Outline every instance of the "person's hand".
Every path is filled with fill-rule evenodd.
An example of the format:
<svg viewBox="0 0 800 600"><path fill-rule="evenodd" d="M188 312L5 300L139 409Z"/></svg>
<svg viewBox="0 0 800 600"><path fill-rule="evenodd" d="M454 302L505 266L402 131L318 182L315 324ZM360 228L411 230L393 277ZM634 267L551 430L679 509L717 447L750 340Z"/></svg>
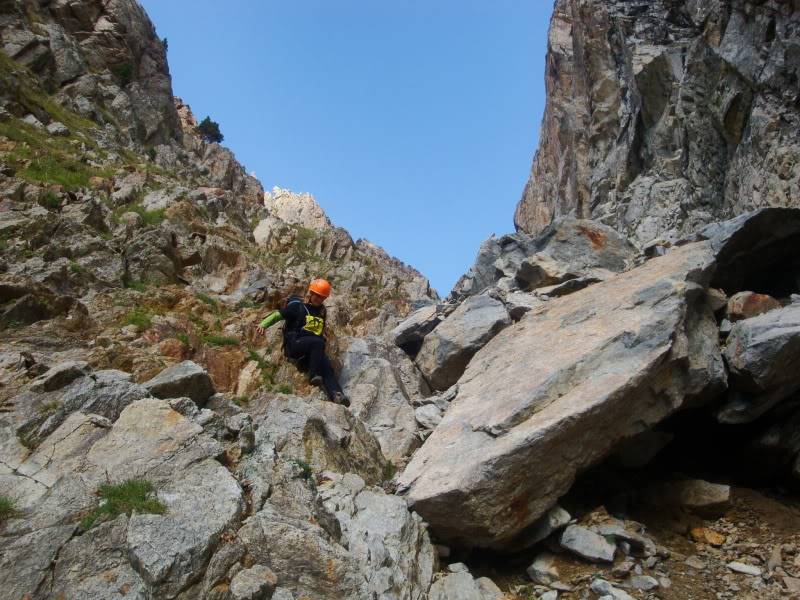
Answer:
<svg viewBox="0 0 800 600"><path fill-rule="evenodd" d="M266 333L266 329L258 325L257 327L256 325L256 330L257 334L262 335L263 335Z"/></svg>

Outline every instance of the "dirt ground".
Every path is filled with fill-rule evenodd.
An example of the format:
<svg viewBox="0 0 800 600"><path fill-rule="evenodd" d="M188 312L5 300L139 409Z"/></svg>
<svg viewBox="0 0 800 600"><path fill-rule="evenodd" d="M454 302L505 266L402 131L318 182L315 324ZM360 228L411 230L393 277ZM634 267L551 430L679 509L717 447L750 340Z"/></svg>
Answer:
<svg viewBox="0 0 800 600"><path fill-rule="evenodd" d="M647 560L623 556L619 550L613 565L592 564L560 550L555 562L560 582L573 589L559 593L559 600L593 599L597 597L589 588L592 580L599 577L640 600L767 600L771 599L800 600L800 499L744 488L733 488L730 509L717 519L688 514L681 509L643 508L631 511L629 523L644 525L644 533L658 545L660 558ZM506 559L502 557L470 557L467 561L474 573L491 577L505 592L507 600L535 600L549 588L532 584L524 570L543 548L529 554ZM633 561L635 572L658 579L659 587L650 591L634 589L626 585L627 576L620 574L620 565L626 561ZM733 561L760 568L762 576L737 573L727 566ZM586 522L606 513L602 508L584 516L581 521ZM556 551L555 544L550 543L545 550Z"/></svg>

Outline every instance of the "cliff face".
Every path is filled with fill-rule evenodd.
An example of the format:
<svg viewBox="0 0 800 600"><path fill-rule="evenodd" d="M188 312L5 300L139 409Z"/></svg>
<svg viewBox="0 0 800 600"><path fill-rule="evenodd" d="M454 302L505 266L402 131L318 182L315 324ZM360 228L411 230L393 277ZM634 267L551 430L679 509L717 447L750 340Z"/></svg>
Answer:
<svg viewBox="0 0 800 600"><path fill-rule="evenodd" d="M150 144L162 143L180 137L180 124L173 103L172 87L163 43L156 35L155 28L140 5L135 0L54 0L50 2L31 0L6 0L0 4L0 46L5 54L33 72L47 91L56 94L59 104L103 125L111 124L135 141Z"/></svg>
<svg viewBox="0 0 800 600"><path fill-rule="evenodd" d="M556 216L569 214L600 220L642 243L660 237L669 240L696 229L700 225L764 206L797 206L800 202L800 31L800 4L796 1L689 0L675 1L556 0L550 29L546 71L547 101L539 145L528 182L514 216L517 229L536 234Z"/></svg>

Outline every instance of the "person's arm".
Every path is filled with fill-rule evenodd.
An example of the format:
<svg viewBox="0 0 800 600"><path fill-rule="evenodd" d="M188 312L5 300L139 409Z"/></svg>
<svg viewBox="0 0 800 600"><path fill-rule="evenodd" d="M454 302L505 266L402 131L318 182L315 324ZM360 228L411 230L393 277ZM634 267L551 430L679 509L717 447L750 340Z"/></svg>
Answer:
<svg viewBox="0 0 800 600"><path fill-rule="evenodd" d="M274 324L283 320L284 317L279 310L275 310L268 315L260 322L259 326L264 329L266 329L270 327Z"/></svg>
<svg viewBox="0 0 800 600"><path fill-rule="evenodd" d="M279 310L275 310L265 317L259 324L256 328L256 330L259 335L263 335L269 327L280 321L284 319L284 317Z"/></svg>

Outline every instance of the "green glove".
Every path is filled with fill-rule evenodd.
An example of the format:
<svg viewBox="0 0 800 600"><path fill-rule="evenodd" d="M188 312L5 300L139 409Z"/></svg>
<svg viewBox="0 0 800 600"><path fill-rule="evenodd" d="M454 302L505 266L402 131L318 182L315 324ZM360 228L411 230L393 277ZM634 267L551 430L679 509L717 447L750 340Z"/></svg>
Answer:
<svg viewBox="0 0 800 600"><path fill-rule="evenodd" d="M283 320L283 316L276 310L271 313L265 318L261 322L259 327L266 329L274 324Z"/></svg>

